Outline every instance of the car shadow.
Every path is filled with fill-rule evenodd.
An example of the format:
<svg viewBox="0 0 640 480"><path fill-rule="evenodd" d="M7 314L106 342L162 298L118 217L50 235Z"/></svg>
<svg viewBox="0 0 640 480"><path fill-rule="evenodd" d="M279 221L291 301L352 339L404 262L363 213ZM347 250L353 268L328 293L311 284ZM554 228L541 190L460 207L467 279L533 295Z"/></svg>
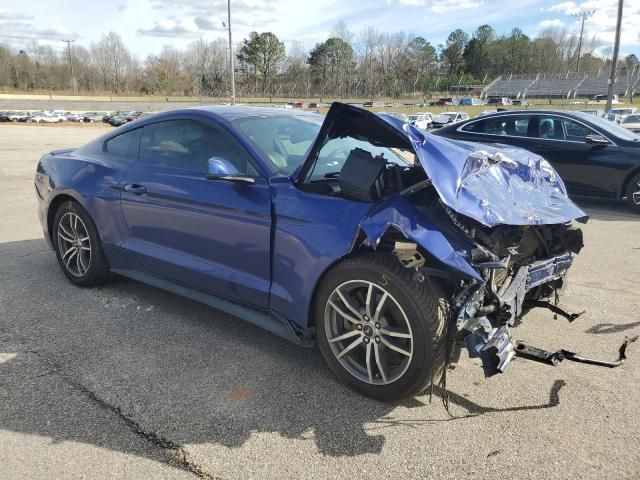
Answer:
<svg viewBox="0 0 640 480"><path fill-rule="evenodd" d="M157 455L101 431L95 414L73 405L81 400L160 448L211 443L239 449L257 432L276 432L284 438L312 440L323 455L339 457L381 453L386 439L378 430L395 425L425 425L491 413L552 408L559 404L559 393L565 381L557 380L551 388L549 401L538 405L484 406L449 390L449 401L468 412L451 418L437 401L420 420L400 420L394 412L397 408L420 409L429 401L424 396L393 404L383 403L358 395L337 381L324 364L317 349L304 349L223 313L175 295L120 277L96 289L81 289L70 284L58 268L53 254L47 250L42 239L0 244L3 314L0 324L0 350L15 355L0 364L3 408L0 412L0 429L52 438L53 442L74 441L156 459ZM444 395L442 389L434 388L434 398Z"/></svg>

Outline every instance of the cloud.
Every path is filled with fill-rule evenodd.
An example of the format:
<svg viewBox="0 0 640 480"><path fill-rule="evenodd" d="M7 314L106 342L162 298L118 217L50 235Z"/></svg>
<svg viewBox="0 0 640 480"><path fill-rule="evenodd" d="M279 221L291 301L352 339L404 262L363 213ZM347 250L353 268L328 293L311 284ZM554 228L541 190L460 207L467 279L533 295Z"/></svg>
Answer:
<svg viewBox="0 0 640 480"><path fill-rule="evenodd" d="M448 11L457 10L475 9L484 5L484 0L387 0L387 4L397 4L405 6L414 6L412 7L422 6L429 7L432 12L439 13L443 13Z"/></svg>
<svg viewBox="0 0 640 480"><path fill-rule="evenodd" d="M8 43L23 46L26 42L37 41L50 41L57 42L64 38L74 40L82 37L64 25L51 25L44 27L36 26L33 22L33 16L13 12L6 9L0 9L0 41L4 41Z"/></svg>
<svg viewBox="0 0 640 480"><path fill-rule="evenodd" d="M21 13L14 13L6 9L0 9L0 21L7 20L32 20L34 16L25 15Z"/></svg>
<svg viewBox="0 0 640 480"><path fill-rule="evenodd" d="M551 19L547 20L544 20L538 23L538 28L540 29L553 28L562 28L566 25L565 24L562 20L558 19Z"/></svg>
<svg viewBox="0 0 640 480"><path fill-rule="evenodd" d="M580 12L581 10L575 2L571 1L569 2L564 2L547 7L542 7L540 11L547 12L552 12L563 13L569 15L575 14Z"/></svg>
<svg viewBox="0 0 640 480"><path fill-rule="evenodd" d="M137 33L144 35L181 38L187 38L205 34L212 31L223 31L222 22L227 22L227 0L184 0L180 2L173 0L150 0L153 10L165 10L175 13L173 17L157 22L150 28L140 28ZM234 0L231 5L232 26L250 29L257 29L265 26L278 19L277 7L284 3L283 0Z"/></svg>
<svg viewBox="0 0 640 480"><path fill-rule="evenodd" d="M223 30L222 21L226 22L226 18L217 16L198 16L194 18L194 22L200 30Z"/></svg>
<svg viewBox="0 0 640 480"><path fill-rule="evenodd" d="M139 29L138 33L149 36L164 37L170 37L175 38L177 37L188 38L197 36L199 30L197 25L192 20L186 19L169 18L154 23L153 27L145 29Z"/></svg>

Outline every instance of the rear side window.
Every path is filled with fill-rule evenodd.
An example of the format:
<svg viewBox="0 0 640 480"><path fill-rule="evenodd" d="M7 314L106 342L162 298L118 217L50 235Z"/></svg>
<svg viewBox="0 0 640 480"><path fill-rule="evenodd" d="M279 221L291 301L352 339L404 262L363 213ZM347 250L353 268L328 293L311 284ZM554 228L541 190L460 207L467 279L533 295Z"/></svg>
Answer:
<svg viewBox="0 0 640 480"><path fill-rule="evenodd" d="M136 129L116 136L106 141L105 146L105 150L109 153L114 156L131 160L137 160L137 155L139 138L141 129Z"/></svg>
<svg viewBox="0 0 640 480"><path fill-rule="evenodd" d="M517 116L507 116L505 117L492 117L470 123L464 126L461 130L466 132L481 133L489 135L506 136L527 136L529 121L529 117Z"/></svg>
<svg viewBox="0 0 640 480"><path fill-rule="evenodd" d="M241 174L256 176L257 172L250 162L249 158L242 148L227 136L213 127L199 121L191 120L171 120L148 125L144 127L140 144L140 157L142 161L150 165L187 170L199 173L206 174L208 170L208 160L213 157L220 157L232 163Z"/></svg>

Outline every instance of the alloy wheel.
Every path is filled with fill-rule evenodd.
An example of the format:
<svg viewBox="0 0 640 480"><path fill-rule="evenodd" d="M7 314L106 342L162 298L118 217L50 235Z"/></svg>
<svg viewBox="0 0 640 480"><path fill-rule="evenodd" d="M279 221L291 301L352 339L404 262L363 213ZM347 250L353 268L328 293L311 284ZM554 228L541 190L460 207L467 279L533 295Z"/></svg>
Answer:
<svg viewBox="0 0 640 480"><path fill-rule="evenodd" d="M85 275L89 269L91 262L91 256L92 252L90 238L88 231L82 219L75 213L71 212L67 212L59 220L57 230L57 243L61 261L68 272L77 277L81 277Z"/></svg>
<svg viewBox="0 0 640 480"><path fill-rule="evenodd" d="M635 205L640 206L640 180L639 180L636 185L636 189L632 194L632 200Z"/></svg>
<svg viewBox="0 0 640 480"><path fill-rule="evenodd" d="M336 287L328 298L324 315L324 326L329 345L335 357L352 376L363 382L375 385L387 385L401 378L407 370L413 357L413 334L406 314L396 299L384 288L374 283L363 280L351 280Z"/></svg>

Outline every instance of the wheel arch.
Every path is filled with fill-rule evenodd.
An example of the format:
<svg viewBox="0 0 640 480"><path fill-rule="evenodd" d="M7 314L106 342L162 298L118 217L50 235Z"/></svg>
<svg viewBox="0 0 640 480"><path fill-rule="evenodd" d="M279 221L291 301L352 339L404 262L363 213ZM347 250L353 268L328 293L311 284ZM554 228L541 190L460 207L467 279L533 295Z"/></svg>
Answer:
<svg viewBox="0 0 640 480"><path fill-rule="evenodd" d="M308 328L316 328L316 320L313 315L314 306L317 299L318 292L322 283L331 270L344 261L351 258L368 253L374 252L391 254L393 249L391 245L396 241L402 241L411 242L398 227L391 225L380 238L378 244L375 248L369 243L366 234L359 228L355 236L350 249L343 255L327 265L315 282L307 307ZM425 258L427 265L437 267L430 269L434 272L440 272L441 281L443 289L450 282L460 277L461 273L455 271L441 262L433 255L421 246L416 243L418 252ZM400 260L397 261L401 264Z"/></svg>
<svg viewBox="0 0 640 480"><path fill-rule="evenodd" d="M47 211L47 232L52 245L53 245L53 224L57 211L62 204L67 201L72 201L80 206L90 219L95 223L95 222L89 213L87 209L80 200L68 192L62 192L55 196L50 202ZM97 229L98 236L100 237L100 233Z"/></svg>
<svg viewBox="0 0 640 480"><path fill-rule="evenodd" d="M623 199L626 195L628 186L631 181L635 176L640 174L640 166L639 166L634 169L628 174L627 175L624 180L619 194L619 199Z"/></svg>

